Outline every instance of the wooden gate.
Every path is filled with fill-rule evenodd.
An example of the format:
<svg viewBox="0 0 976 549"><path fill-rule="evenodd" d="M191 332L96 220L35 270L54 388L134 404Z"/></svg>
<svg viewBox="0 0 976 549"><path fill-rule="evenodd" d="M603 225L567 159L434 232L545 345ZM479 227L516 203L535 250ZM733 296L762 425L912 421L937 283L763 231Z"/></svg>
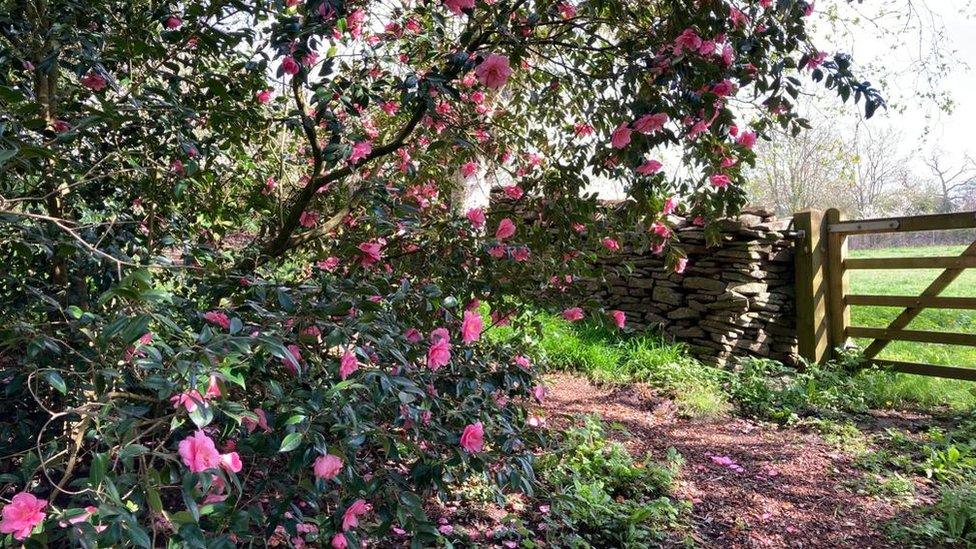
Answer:
<svg viewBox="0 0 976 549"><path fill-rule="evenodd" d="M944 297L939 295L967 268L976 267L976 242L969 245L959 256L943 257L848 258L847 238L852 235L976 228L976 212L844 221L837 209L824 212L809 210L794 214L794 224L798 234L796 260L796 302L799 351L801 356L818 363L829 359L837 348L843 347L850 338L866 338L874 340L864 349L864 357L875 364L902 372L976 381L976 365L945 366L879 359L878 354L892 341L901 341L976 346L976 335L905 329L925 309L976 309L976 297ZM861 269L937 269L944 269L918 296L854 295L849 290L849 271ZM885 329L850 325L850 306L867 305L904 308Z"/></svg>

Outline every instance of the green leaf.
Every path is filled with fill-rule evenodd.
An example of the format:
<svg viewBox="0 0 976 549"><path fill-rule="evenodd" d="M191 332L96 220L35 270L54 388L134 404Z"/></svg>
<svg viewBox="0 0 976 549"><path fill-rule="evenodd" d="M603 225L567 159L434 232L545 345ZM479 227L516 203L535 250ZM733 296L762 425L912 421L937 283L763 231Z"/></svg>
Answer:
<svg viewBox="0 0 976 549"><path fill-rule="evenodd" d="M293 450L299 446L301 442L303 437L302 433L294 432L296 433L291 433L284 438L279 449L279 452L287 452Z"/></svg>
<svg viewBox="0 0 976 549"><path fill-rule="evenodd" d="M67 387L65 381L58 372L51 370L45 370L42 375L48 383L62 394L66 394Z"/></svg>
<svg viewBox="0 0 976 549"><path fill-rule="evenodd" d="M0 149L0 167L8 160L17 154L17 149Z"/></svg>
<svg viewBox="0 0 976 549"><path fill-rule="evenodd" d="M107 469L108 457L108 453L98 453L94 455L89 473L89 483L93 488L97 488L103 481Z"/></svg>

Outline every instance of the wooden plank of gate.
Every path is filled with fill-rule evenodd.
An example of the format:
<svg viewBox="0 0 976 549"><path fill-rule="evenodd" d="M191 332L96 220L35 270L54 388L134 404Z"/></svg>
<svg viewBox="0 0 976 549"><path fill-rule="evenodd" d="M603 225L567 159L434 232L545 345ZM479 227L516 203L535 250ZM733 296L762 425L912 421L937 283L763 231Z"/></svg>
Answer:
<svg viewBox="0 0 976 549"><path fill-rule="evenodd" d="M963 272L965 268L949 268L944 271L921 293L919 297L935 297L947 287ZM902 330L915 318L920 314L924 307L908 307L893 320L886 329L891 330ZM864 350L864 356L869 359L874 358L887 346L889 340L875 340ZM976 255L976 242L973 242L959 256L969 256Z"/></svg>
<svg viewBox="0 0 976 549"><path fill-rule="evenodd" d="M913 307L943 309L971 309L976 310L976 298L968 297L924 297L877 295L847 295L845 298L848 305L880 306L893 307Z"/></svg>
<svg viewBox="0 0 976 549"><path fill-rule="evenodd" d="M883 233L976 228L976 212L958 212L960 213L924 215L918 216L884 218L850 221L834 224L829 227L830 233L857 234L874 234Z"/></svg>
<svg viewBox="0 0 976 549"><path fill-rule="evenodd" d="M826 232L822 212L817 210L805 210L794 215L794 227L802 237L796 242L795 265L795 285L798 351L800 355L813 363L821 363L826 360L830 350L827 317L826 265L824 249Z"/></svg>
<svg viewBox="0 0 976 549"><path fill-rule="evenodd" d="M976 335L972 334L911 330L898 330L879 328L857 327L848 327L848 336L855 338L870 338L879 340L900 341L907 341L955 345L976 346Z"/></svg>
<svg viewBox="0 0 976 549"><path fill-rule="evenodd" d="M845 259L845 269L920 269L953 268L976 267L976 256L970 257L941 257L916 257L894 258L869 258Z"/></svg>
<svg viewBox="0 0 976 549"><path fill-rule="evenodd" d="M825 216L828 229L827 256L829 329L831 350L844 346L847 338L846 330L850 323L850 309L843 298L849 293L849 277L844 268L847 251L847 235L842 232L835 232L831 228L842 221L839 209L833 208L826 211Z"/></svg>
<svg viewBox="0 0 976 549"><path fill-rule="evenodd" d="M924 375L972 381L976 381L976 368L970 368L924 364L890 360L874 359L871 362L879 366L890 368L895 371L912 374Z"/></svg>

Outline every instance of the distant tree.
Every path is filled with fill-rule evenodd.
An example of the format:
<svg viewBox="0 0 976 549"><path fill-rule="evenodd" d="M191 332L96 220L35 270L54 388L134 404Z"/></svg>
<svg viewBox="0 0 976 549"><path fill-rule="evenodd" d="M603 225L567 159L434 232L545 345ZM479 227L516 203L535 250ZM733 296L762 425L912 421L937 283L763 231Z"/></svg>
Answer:
<svg viewBox="0 0 976 549"><path fill-rule="evenodd" d="M837 198L847 194L844 190L845 182L851 179L851 156L845 144L827 124L815 123L813 129L794 137L784 131L776 133L770 141L762 141L756 146L757 159L750 183L750 195L753 202L774 208L779 215L787 215L806 208L824 208L841 206Z"/></svg>
<svg viewBox="0 0 976 549"><path fill-rule="evenodd" d="M938 212L945 213L956 211L964 203L971 203L973 194L976 189L976 161L967 155L962 161L956 165L946 159L942 151L937 148L922 160L929 169L929 173L938 201Z"/></svg>
<svg viewBox="0 0 976 549"><path fill-rule="evenodd" d="M896 205L894 189L898 185L910 179L906 158L899 153L900 133L890 128L873 128L861 123L848 146L853 162L851 177L848 182L848 203L850 207L850 213L860 218L878 216L892 211Z"/></svg>

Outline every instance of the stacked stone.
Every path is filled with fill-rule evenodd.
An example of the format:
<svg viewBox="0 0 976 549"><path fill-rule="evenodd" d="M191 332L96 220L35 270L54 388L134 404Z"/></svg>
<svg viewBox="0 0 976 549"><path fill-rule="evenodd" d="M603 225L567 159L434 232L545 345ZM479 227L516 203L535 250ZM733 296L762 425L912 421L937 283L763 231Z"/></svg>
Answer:
<svg viewBox="0 0 976 549"><path fill-rule="evenodd" d="M618 309L626 312L629 326L638 329L656 328L687 344L692 353L707 362L724 366L732 356L747 354L793 363L796 358L797 347L793 286L793 234L788 220L777 220L769 210L747 208L738 217L721 221L721 243L707 247L703 229L680 218L674 218L677 238L688 255L688 266L682 275L668 270L663 257L654 255L648 250L623 249L618 253L601 258L597 266L603 280L588 282L594 297L609 309ZM632 272L624 267L625 263L633 266Z"/></svg>

